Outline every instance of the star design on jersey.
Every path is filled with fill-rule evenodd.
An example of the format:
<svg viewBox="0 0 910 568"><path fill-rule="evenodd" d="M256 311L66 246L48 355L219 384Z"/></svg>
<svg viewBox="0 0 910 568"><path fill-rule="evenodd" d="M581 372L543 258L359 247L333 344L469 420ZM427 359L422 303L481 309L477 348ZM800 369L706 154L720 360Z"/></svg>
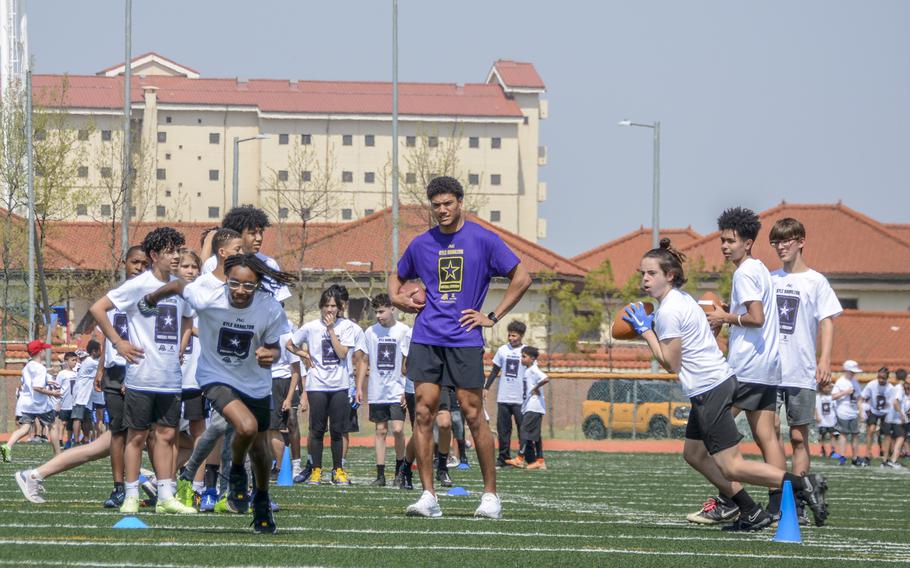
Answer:
<svg viewBox="0 0 910 568"><path fill-rule="evenodd" d="M519 361L511 358L506 360L506 366L505 373L507 377L517 377L519 368Z"/></svg>
<svg viewBox="0 0 910 568"><path fill-rule="evenodd" d="M240 340L237 338L235 337L230 339L230 344L235 347L239 346L240 344Z"/></svg>
<svg viewBox="0 0 910 568"><path fill-rule="evenodd" d="M779 317L786 319L789 315L792 310L792 309L788 304L784 303L779 308Z"/></svg>
<svg viewBox="0 0 910 568"><path fill-rule="evenodd" d="M458 271L461 267L455 262L450 261L442 266L442 269L445 273L445 280L450 280L454 281L458 280Z"/></svg>
<svg viewBox="0 0 910 568"><path fill-rule="evenodd" d="M395 369L395 362L397 349L395 345L385 344L377 351L377 369L385 371Z"/></svg>
<svg viewBox="0 0 910 568"><path fill-rule="evenodd" d="M128 325L124 324L117 328L119 333L122 336L127 333L128 329Z"/></svg>
<svg viewBox="0 0 910 568"><path fill-rule="evenodd" d="M166 327L172 327L174 322L174 320L171 316L167 316L163 318L163 326Z"/></svg>

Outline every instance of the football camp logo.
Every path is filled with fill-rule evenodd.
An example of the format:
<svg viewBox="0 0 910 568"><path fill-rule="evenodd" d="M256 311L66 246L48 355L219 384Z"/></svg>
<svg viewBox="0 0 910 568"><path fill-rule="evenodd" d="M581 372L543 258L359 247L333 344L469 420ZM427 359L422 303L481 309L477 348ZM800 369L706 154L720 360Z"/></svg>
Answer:
<svg viewBox="0 0 910 568"><path fill-rule="evenodd" d="M126 314L120 313L119 312L114 314L113 319L113 326L120 338L129 341L130 339L128 321Z"/></svg>
<svg viewBox="0 0 910 568"><path fill-rule="evenodd" d="M777 301L779 320L779 330L781 334L792 335L795 329L797 317L800 305L800 298L798 294L794 295L785 294L778 292L776 299Z"/></svg>
<svg viewBox="0 0 910 568"><path fill-rule="evenodd" d="M507 358L506 361L505 372L505 376L510 379L517 378L520 363L518 359L512 358Z"/></svg>
<svg viewBox="0 0 910 568"><path fill-rule="evenodd" d="M339 357L335 351L330 338L326 334L322 340L322 362L324 366L337 365L340 363Z"/></svg>
<svg viewBox="0 0 910 568"><path fill-rule="evenodd" d="M377 369L380 371L393 371L395 368L397 349L395 342L381 342L377 354Z"/></svg>
<svg viewBox="0 0 910 568"><path fill-rule="evenodd" d="M253 331L245 330L237 330L229 328L221 328L219 332L217 348L218 354L224 358L231 358L246 359L250 352L252 341L254 335Z"/></svg>
<svg viewBox="0 0 910 568"><path fill-rule="evenodd" d="M177 306L172 304L162 304L158 306L158 312L155 322L155 342L161 344L178 344L178 334L179 322Z"/></svg>
<svg viewBox="0 0 910 568"><path fill-rule="evenodd" d="M438 291L442 293L462 292L464 260L463 256L443 256L438 258Z"/></svg>

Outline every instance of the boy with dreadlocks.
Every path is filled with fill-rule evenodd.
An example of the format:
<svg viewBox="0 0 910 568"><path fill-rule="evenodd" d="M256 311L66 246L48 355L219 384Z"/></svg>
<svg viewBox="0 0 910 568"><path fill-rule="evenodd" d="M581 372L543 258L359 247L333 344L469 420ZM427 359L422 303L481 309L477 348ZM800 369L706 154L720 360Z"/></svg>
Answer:
<svg viewBox="0 0 910 568"><path fill-rule="evenodd" d="M268 488L271 457L268 436L271 413L272 382L270 368L280 354L279 340L285 329L287 320L282 307L272 295L259 293L265 276L284 287L294 281L291 275L273 270L254 254L232 255L224 260L225 286L214 287L198 280L190 285L177 280L165 288L149 293L139 304L140 313L149 316L156 314L158 303L175 291L198 313L200 352L196 378L206 397L234 429L232 445L232 463L229 475L230 490L227 500L228 509L236 513L246 513L250 504L247 473L243 465L248 452L253 466L255 489L253 501L253 530L257 533L275 533L276 529L270 506Z"/></svg>

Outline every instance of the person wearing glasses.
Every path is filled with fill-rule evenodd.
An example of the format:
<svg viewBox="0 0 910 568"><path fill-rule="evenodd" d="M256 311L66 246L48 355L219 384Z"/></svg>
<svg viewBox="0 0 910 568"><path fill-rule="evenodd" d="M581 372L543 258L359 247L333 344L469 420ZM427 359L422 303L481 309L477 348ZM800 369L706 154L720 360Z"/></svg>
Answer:
<svg viewBox="0 0 910 568"><path fill-rule="evenodd" d="M145 296L138 304L140 313L145 316L155 315L163 298L176 292L197 313L200 353L196 377L207 399L234 429L227 507L234 513L247 513L250 503L248 492L249 481L244 466L245 457L249 454L254 474L255 490L253 498L253 530L257 533L276 533L268 493L269 473L272 457L268 433L271 416L272 383L271 366L280 355L280 337L286 331L287 320L282 307L271 293L262 293L261 286L265 277L282 285L290 285L294 279L292 275L272 269L253 253L229 256L224 261L225 284L215 287L201 278L190 284L179 279Z"/></svg>

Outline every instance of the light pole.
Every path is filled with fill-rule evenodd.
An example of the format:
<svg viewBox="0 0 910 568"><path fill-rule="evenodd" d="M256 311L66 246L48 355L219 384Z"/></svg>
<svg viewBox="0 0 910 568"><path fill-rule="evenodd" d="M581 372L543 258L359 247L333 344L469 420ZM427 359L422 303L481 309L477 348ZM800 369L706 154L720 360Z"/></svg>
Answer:
<svg viewBox="0 0 910 568"><path fill-rule="evenodd" d="M246 141L267 139L269 137L261 134L256 136L244 138L234 137L233 140L233 164L232 187L232 208L238 207L239 201L239 144Z"/></svg>
<svg viewBox="0 0 910 568"><path fill-rule="evenodd" d="M659 208L660 186L660 121L656 121L652 123L640 123L627 120L623 120L618 123L619 126L633 126L653 129L653 182L652 205L652 248L658 248L660 239L659 234Z"/></svg>
<svg viewBox="0 0 910 568"><path fill-rule="evenodd" d="M392 258L387 270L392 271L399 259L399 225L400 221L399 200L399 159L398 136L398 29L398 0L393 0L392 5L392 109L392 209Z"/></svg>

